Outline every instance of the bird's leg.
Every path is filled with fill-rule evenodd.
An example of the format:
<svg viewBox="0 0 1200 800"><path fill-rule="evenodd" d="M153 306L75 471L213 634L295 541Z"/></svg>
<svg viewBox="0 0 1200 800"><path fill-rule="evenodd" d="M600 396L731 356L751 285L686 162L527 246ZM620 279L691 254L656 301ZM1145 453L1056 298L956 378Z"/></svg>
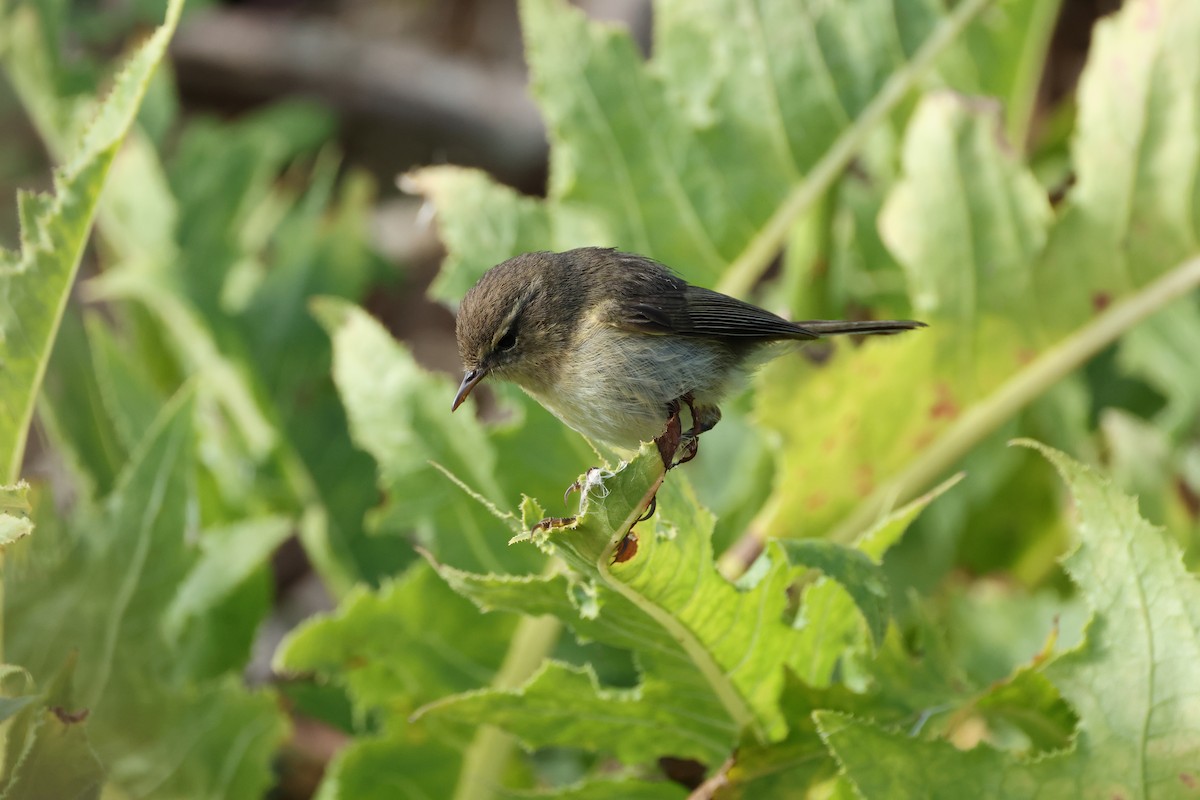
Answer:
<svg viewBox="0 0 1200 800"><path fill-rule="evenodd" d="M684 437L680 415L682 405L686 403L691 410L692 401L691 394L679 398L668 403L668 417L665 430L654 440L666 471L676 465L674 461ZM626 541L632 537L632 551L624 558L615 559L614 563L625 560L636 552L636 537L631 530L618 548L618 554L626 552ZM657 505L657 498L655 493L651 497L645 513L636 520L634 524L646 521L654 515ZM683 463L694 457L696 449L693 436L684 446L686 455L679 463ZM693 409L693 431L695 428L695 413Z"/></svg>
<svg viewBox="0 0 1200 800"><path fill-rule="evenodd" d="M668 404L668 417L665 430L655 440L664 464L664 468L668 470L692 460L698 454L698 436L713 427L719 419L719 410L708 410L700 414L696 410L692 393L687 393ZM691 426L688 431L683 432L680 414L683 406L687 407L691 416Z"/></svg>
<svg viewBox="0 0 1200 800"><path fill-rule="evenodd" d="M698 438L700 434L712 428L720 418L720 412L714 407L708 407L697 413L694 398L690 392L668 403L668 417L665 430L655 440L664 464L664 468L668 470L692 460L698 453ZM680 414L683 406L687 407L691 416L691 426L688 431L683 432Z"/></svg>

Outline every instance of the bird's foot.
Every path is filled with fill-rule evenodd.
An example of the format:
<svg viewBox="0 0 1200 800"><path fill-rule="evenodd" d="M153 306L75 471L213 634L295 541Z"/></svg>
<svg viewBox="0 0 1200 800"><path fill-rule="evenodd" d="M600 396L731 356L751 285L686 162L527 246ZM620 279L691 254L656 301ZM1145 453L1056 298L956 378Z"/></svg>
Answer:
<svg viewBox="0 0 1200 800"><path fill-rule="evenodd" d="M698 452L698 434L693 434L689 432L683 436L680 447L679 456L675 461L674 466L679 466L688 462L695 458Z"/></svg>
<svg viewBox="0 0 1200 800"><path fill-rule="evenodd" d="M564 505L570 504L571 495L577 492L594 493L601 497L607 496L608 491L603 484L606 478L612 477L613 473L600 467L595 466L588 469L582 477L568 486L563 495ZM533 531L554 529L573 525L578 517L570 517L552 517L541 520L533 527ZM582 514L582 504L585 500L581 499L580 511Z"/></svg>
<svg viewBox="0 0 1200 800"><path fill-rule="evenodd" d="M638 538L632 527L648 520L654 515L657 507L657 494L651 496L643 513L634 522L615 548L611 563L621 563L630 559L637 553ZM603 480L613 474L599 467L592 467L578 480L569 485L563 495L564 504L569 503L571 495L578 491L584 493L580 511L588 493L595 491L602 497L608 493ZM663 437L656 439L666 467L679 449L682 432L677 409L674 413L674 425L668 425L668 434L673 430L674 443L660 441ZM531 528L531 534L574 526L579 518L575 516L565 517L550 517L542 519ZM684 451L689 459L694 456L694 444L684 443Z"/></svg>
<svg viewBox="0 0 1200 800"><path fill-rule="evenodd" d="M563 495L564 504L568 504L573 493L581 491L587 494L595 493L599 497L607 497L608 491L604 484L605 480L614 476L614 473L598 466L594 466L588 469L581 478L568 486Z"/></svg>

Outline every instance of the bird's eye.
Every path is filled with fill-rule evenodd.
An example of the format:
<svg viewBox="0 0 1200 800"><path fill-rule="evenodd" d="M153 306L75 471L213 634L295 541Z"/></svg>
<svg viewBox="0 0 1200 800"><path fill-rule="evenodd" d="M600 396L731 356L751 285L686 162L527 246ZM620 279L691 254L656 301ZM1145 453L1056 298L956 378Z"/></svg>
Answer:
<svg viewBox="0 0 1200 800"><path fill-rule="evenodd" d="M511 328L497 341L495 348L497 351L504 352L512 350L517 345L517 336L515 331Z"/></svg>

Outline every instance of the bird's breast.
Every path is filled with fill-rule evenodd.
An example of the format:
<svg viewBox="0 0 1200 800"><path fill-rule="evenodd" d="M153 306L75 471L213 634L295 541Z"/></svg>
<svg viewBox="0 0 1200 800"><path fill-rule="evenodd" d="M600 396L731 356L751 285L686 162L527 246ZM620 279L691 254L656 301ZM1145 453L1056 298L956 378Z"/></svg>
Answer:
<svg viewBox="0 0 1200 800"><path fill-rule="evenodd" d="M565 362L551 380L541 385L531 381L523 387L564 423L588 437L619 448L632 449L662 433L670 403L688 393L698 400L715 402L725 394L738 362L727 346L710 340L627 332L591 318L579 330Z"/></svg>

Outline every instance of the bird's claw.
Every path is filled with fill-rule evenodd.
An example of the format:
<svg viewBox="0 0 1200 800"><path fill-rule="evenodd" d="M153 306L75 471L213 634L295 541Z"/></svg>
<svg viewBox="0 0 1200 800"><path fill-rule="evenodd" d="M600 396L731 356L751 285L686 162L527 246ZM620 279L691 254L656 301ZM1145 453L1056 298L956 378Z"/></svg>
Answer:
<svg viewBox="0 0 1200 800"><path fill-rule="evenodd" d="M698 435L688 433L683 438L681 445L681 450L682 454L675 462L674 466L679 466L688 462L695 458L698 452Z"/></svg>
<svg viewBox="0 0 1200 800"><path fill-rule="evenodd" d="M657 502L656 494L651 497L651 498L646 510L634 523L634 525L649 520L654 514L656 510Z"/></svg>

